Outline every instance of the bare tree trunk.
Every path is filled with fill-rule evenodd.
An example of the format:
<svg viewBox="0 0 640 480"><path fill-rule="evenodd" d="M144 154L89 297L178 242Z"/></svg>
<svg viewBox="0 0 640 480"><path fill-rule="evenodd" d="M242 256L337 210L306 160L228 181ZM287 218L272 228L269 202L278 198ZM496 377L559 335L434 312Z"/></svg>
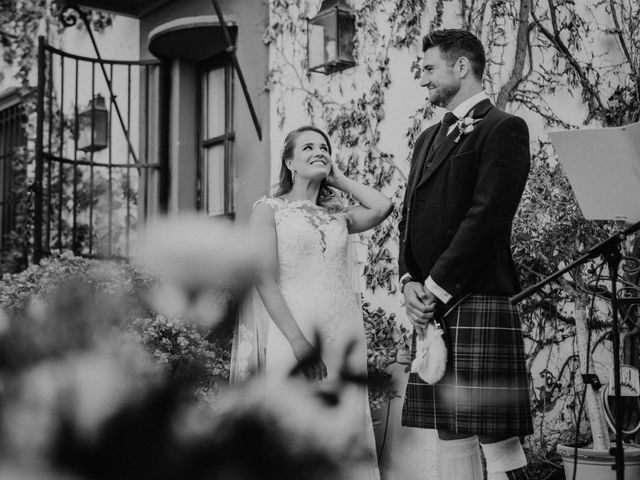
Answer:
<svg viewBox="0 0 640 480"><path fill-rule="evenodd" d="M606 423L604 409L599 392L595 391L590 383L585 390L585 399L586 413L590 423L593 441L593 448L597 450L608 450L610 446L609 432ZM585 295L578 293L576 297L575 311L576 325L576 338L581 367L582 372L586 372L595 373L592 355L588 355L588 335L589 335L587 322L586 299Z"/></svg>
<svg viewBox="0 0 640 480"><path fill-rule="evenodd" d="M496 105L500 109L504 110L507 103L523 77L524 66L528 50L527 46L529 31L529 25L528 21L532 6L530 0L521 0L518 19L516 38L516 44L514 58L514 64L509 78L501 88L497 96Z"/></svg>

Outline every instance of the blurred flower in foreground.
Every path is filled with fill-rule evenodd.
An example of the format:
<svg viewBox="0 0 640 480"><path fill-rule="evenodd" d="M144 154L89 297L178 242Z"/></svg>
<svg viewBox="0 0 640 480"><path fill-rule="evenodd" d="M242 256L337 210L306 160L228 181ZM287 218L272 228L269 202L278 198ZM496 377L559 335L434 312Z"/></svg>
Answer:
<svg viewBox="0 0 640 480"><path fill-rule="evenodd" d="M357 429L350 402L340 402L336 405L328 405L321 397L313 384L297 379L278 380L262 378L255 378L245 384L227 391L219 400L213 417L207 422L197 415L190 421L183 423L184 428L179 434L185 441L199 430L202 455L206 455L208 478L227 480L356 480L369 478L368 467L369 455L365 445L363 432Z"/></svg>
<svg viewBox="0 0 640 480"><path fill-rule="evenodd" d="M0 459L0 476L14 480L66 479L83 480L212 480L355 480L368 479L365 463L368 458L359 433L350 421L352 412L345 401L331 407L318 395L313 384L294 380L269 381L253 380L240 387L226 391L214 407L195 401L190 394L190 378L162 377L146 374L134 355L106 351L102 353L76 355L64 360L46 363L26 372L7 397L3 420L2 438L6 439ZM73 476L59 477L63 472Z"/></svg>
<svg viewBox="0 0 640 480"><path fill-rule="evenodd" d="M160 372L150 361L139 345L118 342L108 343L90 352L73 353L59 359L42 362L12 378L7 385L2 412L2 456L0 466L11 466L16 471L43 472L55 472L55 458L61 447L61 440L70 426L88 443L97 441L104 433L103 427L117 412L142 398L152 384L159 382Z"/></svg>
<svg viewBox="0 0 640 480"><path fill-rule="evenodd" d="M180 314L171 319L148 309L146 291L157 282L145 272L138 274L130 265L108 264L63 255L0 281L0 305L7 315L8 325L0 336L0 379L3 388L0 399L0 479L5 480L354 480L368 478L365 464L370 459L354 420L353 402L344 401L344 391L329 392L335 401L329 405L327 392L318 392L318 386L295 380L255 379L242 386L221 392L214 402L197 401L203 372L222 371L207 335L221 336L224 323L211 332L183 320L211 326L227 292L248 287L262 266L259 235L250 236L246 230L206 219L190 217L161 222L148 230L139 258L168 285L159 295L169 301L171 291L180 299L166 302Z"/></svg>
<svg viewBox="0 0 640 480"><path fill-rule="evenodd" d="M152 297L153 305L161 312L173 317L207 326L217 324L224 312L224 305L228 299L226 292L245 288L255 279L266 257L262 253L260 239L250 233L249 228L224 221L211 219L200 215L191 214L158 219L146 228L134 257L160 278L161 284Z"/></svg>

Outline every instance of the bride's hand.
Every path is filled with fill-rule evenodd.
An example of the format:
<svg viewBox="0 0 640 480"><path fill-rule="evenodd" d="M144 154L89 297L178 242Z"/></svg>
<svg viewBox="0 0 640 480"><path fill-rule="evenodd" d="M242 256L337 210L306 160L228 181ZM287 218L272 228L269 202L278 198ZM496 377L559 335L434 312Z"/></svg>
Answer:
<svg viewBox="0 0 640 480"><path fill-rule="evenodd" d="M308 380L323 380L327 375L327 371L326 366L322 360L316 347L315 347L305 339L300 339L300 340L292 344L293 352L298 362L294 372L301 372Z"/></svg>
<svg viewBox="0 0 640 480"><path fill-rule="evenodd" d="M340 169L337 164L333 159L331 162L331 169L326 179L327 184L332 187L344 190L348 184L349 180Z"/></svg>

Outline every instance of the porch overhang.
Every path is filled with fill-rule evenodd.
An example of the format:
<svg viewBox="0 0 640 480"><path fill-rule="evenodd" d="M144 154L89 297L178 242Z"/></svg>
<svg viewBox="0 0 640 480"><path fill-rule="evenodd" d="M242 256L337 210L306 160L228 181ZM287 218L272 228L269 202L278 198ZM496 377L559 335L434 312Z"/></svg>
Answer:
<svg viewBox="0 0 640 480"><path fill-rule="evenodd" d="M69 2L81 7L86 7L115 13L133 17L140 18L163 5L170 2L172 0L80 0Z"/></svg>
<svg viewBox="0 0 640 480"><path fill-rule="evenodd" d="M196 62L220 53L224 52L227 46L225 36L217 16L216 15L189 17L176 19L155 28L149 33L149 51L158 58L183 58ZM225 22L234 42L237 30L233 21L228 18Z"/></svg>

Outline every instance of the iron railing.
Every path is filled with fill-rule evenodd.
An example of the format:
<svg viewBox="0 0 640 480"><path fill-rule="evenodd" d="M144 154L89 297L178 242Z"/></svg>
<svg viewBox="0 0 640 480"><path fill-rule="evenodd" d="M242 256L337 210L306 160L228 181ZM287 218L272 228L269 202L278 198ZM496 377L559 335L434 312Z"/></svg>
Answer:
<svg viewBox="0 0 640 480"><path fill-rule="evenodd" d="M105 60L96 52L97 59L71 54L50 46L41 38L39 43L38 62L34 244L34 262L56 250L70 250L77 255L95 258L128 258L135 240L136 226L155 211L165 210L167 203L167 179L166 132L168 104L164 101L168 78L165 64L157 60L139 61ZM79 114L98 95L105 97L108 111L106 148L90 147L80 151L78 142L83 126L79 121ZM89 125L92 143L97 136L95 115Z"/></svg>
<svg viewBox="0 0 640 480"><path fill-rule="evenodd" d="M26 146L26 137L24 129L25 116L22 103L18 102L0 111L0 251L3 255L7 250L7 234L13 230L15 223L15 199L12 194L13 188L13 160L18 148Z"/></svg>

